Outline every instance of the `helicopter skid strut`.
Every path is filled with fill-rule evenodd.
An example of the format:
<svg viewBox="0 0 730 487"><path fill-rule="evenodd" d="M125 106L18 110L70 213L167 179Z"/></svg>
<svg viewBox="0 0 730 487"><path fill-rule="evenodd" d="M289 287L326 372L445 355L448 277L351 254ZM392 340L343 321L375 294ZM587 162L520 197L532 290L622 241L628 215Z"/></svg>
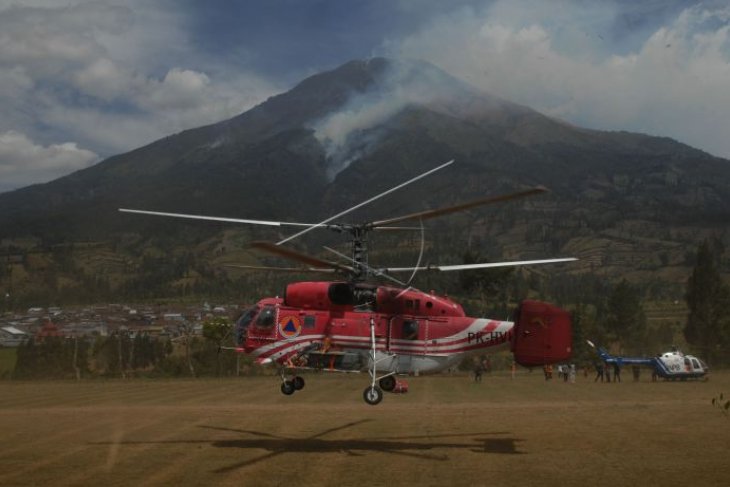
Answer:
<svg viewBox="0 0 730 487"><path fill-rule="evenodd" d="M364 390L363 395L364 401L371 405L376 405L382 401L383 397L383 389L391 391L395 384L395 380L391 378L397 373L393 371L381 376L377 376L377 367L378 363L384 360L394 358L394 354L384 356L376 360L375 320L371 317L370 322L370 339L371 343L370 358L370 362L371 366L369 372L371 379L371 384Z"/></svg>

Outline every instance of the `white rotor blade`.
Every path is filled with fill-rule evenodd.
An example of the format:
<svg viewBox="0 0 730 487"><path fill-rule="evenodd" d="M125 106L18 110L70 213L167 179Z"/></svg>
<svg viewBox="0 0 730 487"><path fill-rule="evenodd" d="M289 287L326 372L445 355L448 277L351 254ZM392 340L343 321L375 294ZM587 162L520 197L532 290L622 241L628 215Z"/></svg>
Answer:
<svg viewBox="0 0 730 487"><path fill-rule="evenodd" d="M246 219L242 219L223 217L218 217L198 215L174 213L152 211L131 209L119 208L120 212L132 213L159 216L181 218L201 220L252 224L274 226L288 226L311 227L316 227L320 225L318 224L270 221Z"/></svg>
<svg viewBox="0 0 730 487"><path fill-rule="evenodd" d="M482 263L455 265L445 265L447 266L432 265L420 267L411 267L392 268L377 269L383 272L410 272L416 270L420 271L425 270L452 271L492 268L514 266L544 264L574 261L579 260L576 258L560 258L558 259L552 259L506 262L486 263Z"/></svg>
<svg viewBox="0 0 730 487"><path fill-rule="evenodd" d="M419 219L420 226L421 232L421 241L420 245L419 256L416 263L416 267L419 267L421 263L425 248L425 233L422 219ZM407 282L410 286L418 271L414 269L411 276Z"/></svg>
<svg viewBox="0 0 730 487"><path fill-rule="evenodd" d="M322 226L355 210L410 184L439 170L452 164L454 160L452 160L411 179L403 183L369 199L351 208L335 215L319 223L301 231L278 242L276 245L280 245L300 236L310 231L318 226Z"/></svg>

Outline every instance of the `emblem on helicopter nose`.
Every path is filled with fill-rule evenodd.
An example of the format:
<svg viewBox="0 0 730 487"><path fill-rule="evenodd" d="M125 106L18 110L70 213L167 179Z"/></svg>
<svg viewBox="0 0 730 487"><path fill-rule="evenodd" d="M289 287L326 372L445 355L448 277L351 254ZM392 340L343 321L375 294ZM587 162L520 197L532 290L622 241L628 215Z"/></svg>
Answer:
<svg viewBox="0 0 730 487"><path fill-rule="evenodd" d="M281 318L278 323L278 329L280 334L283 338L290 339L297 337L301 331L301 324L297 316L285 316Z"/></svg>

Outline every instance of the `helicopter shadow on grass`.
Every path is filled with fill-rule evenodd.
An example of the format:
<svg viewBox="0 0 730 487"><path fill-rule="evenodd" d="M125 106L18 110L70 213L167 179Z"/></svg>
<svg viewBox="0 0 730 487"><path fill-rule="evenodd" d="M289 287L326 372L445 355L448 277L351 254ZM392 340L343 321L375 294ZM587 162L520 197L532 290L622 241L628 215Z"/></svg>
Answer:
<svg viewBox="0 0 730 487"><path fill-rule="evenodd" d="M452 433L364 438L327 439L322 437L335 432L344 430L376 420L365 419L333 427L307 437L299 438L276 435L260 431L214 426L199 426L204 429L234 433L247 436L244 438L222 439L211 439L143 441L128 440L114 443L115 445L186 444L208 444L217 448L238 448L242 450L265 450L265 454L214 470L213 473L225 473L270 460L286 453L338 453L353 456L364 456L370 453L385 453L427 460L448 461L450 457L443 453L431 452L441 450L458 450L482 453L520 455L526 453L519 450L517 443L524 440L516 438L494 438L494 436L504 436L510 433L502 431L467 433ZM108 442L94 442L93 445L112 445Z"/></svg>
<svg viewBox="0 0 730 487"><path fill-rule="evenodd" d="M216 473L224 473L269 460L280 455L288 453L342 453L352 456L362 456L374 452L399 455L427 460L446 461L450 458L444 453L431 452L445 449L470 451L476 453L509 454L525 454L518 450L517 443L522 440L514 438L492 438L491 436L507 435L507 432L493 432L445 434L436 434L384 437L369 437L338 439L321 438L331 433L348 429L374 420L365 419L325 430L308 437L298 438L281 436L259 431L210 426L200 426L206 429L231 432L250 436L250 438L219 440L211 442L212 446L220 448L258 449L267 451L266 454L215 470ZM471 438L460 442L456 438Z"/></svg>
<svg viewBox="0 0 730 487"><path fill-rule="evenodd" d="M517 443L524 440L513 438L494 438L494 436L508 435L508 432L483 432L430 434L406 436L349 438L343 439L330 439L322 438L326 435L351 428L375 420L365 419L330 428L310 436L301 438L281 436L265 432L251 430L212 426L198 426L204 429L234 433L246 437L229 439L207 439L144 441L129 440L115 443L124 445L175 444L208 444L217 448L230 448L246 450L265 450L265 454L214 470L213 473L225 473L270 460L283 454L292 453L302 454L311 453L338 453L353 456L364 456L370 453L382 453L399 455L432 461L449 461L449 456L443 453L438 453L439 450L459 450L490 454L526 454L518 449ZM109 445L109 442L95 442L94 445Z"/></svg>

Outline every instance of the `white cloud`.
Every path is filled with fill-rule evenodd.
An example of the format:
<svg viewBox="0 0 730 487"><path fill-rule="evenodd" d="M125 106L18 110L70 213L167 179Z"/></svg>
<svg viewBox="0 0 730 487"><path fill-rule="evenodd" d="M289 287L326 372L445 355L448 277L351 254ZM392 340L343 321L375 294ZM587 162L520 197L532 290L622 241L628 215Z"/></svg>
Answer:
<svg viewBox="0 0 730 487"><path fill-rule="evenodd" d="M171 108L178 109L192 107L199 105L202 101L202 96L210 85L210 79L203 73L175 68L169 71L161 82L155 84L153 88L148 90L146 94L154 105L161 108Z"/></svg>
<svg viewBox="0 0 730 487"><path fill-rule="evenodd" d="M0 133L22 133L48 147L66 147L58 142L70 140L103 156L128 151L175 132L219 121L237 115L280 90L268 80L235 66L220 67L208 57L198 53L190 41L184 10L175 2L126 1L121 6L103 1L72 2L67 6L51 0L30 0L22 3L0 0L0 113ZM38 172L38 180L46 180L45 176Z"/></svg>
<svg viewBox="0 0 730 487"><path fill-rule="evenodd" d="M110 101L128 94L130 88L134 81L134 77L123 70L113 62L107 58L99 58L73 74L73 82L76 88L81 92L86 94L106 101Z"/></svg>
<svg viewBox="0 0 730 487"><path fill-rule="evenodd" d="M131 79L123 91L124 97L115 92L115 99L123 101L132 108L125 110L102 110L95 106L72 105L50 102L43 107L44 122L56 127L64 126L66 134L72 139L84 141L91 147L101 147L108 153L119 153L139 147L171 134L190 128L212 123L238 115L271 94L269 83L254 76L239 75L222 83L204 82L206 74L191 71L182 75L169 73L161 80L139 77ZM245 87L246 91L240 91L237 87Z"/></svg>
<svg viewBox="0 0 730 487"><path fill-rule="evenodd" d="M73 6L59 7L33 7L12 5L0 10L0 65L23 65L32 75L64 75L69 71L85 64L103 54L106 48L95 39L98 33L105 32L109 34L120 35L128 30L133 15L129 9L100 3L86 3Z"/></svg>
<svg viewBox="0 0 730 487"><path fill-rule="evenodd" d="M0 133L0 179L2 183L0 190L41 182L45 182L69 173L89 166L98 160L98 156L89 150L81 149L74 143L53 144L45 147L35 143L24 134L12 131Z"/></svg>
<svg viewBox="0 0 730 487"><path fill-rule="evenodd" d="M686 9L665 24L645 33L642 44L629 48L610 41L608 32L624 12L615 4L608 2L583 3L569 2L517 2L499 1L483 11L463 9L435 20L420 32L386 46L391 54L428 60L483 90L577 124L594 128L615 130L622 129L672 137L715 154L730 158L730 139L727 135L730 114L730 7L707 7L702 4ZM547 7L558 15L541 15Z"/></svg>

